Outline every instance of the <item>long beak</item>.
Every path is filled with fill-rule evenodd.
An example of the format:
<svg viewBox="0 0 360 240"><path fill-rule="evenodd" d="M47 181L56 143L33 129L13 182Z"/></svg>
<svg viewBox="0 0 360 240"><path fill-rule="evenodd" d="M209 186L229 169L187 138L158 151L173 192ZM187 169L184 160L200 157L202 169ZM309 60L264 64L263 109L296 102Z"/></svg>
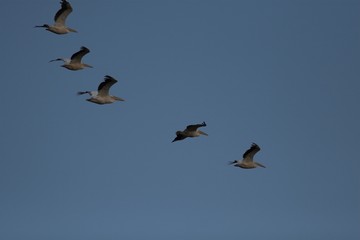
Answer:
<svg viewBox="0 0 360 240"><path fill-rule="evenodd" d="M233 161L229 161L228 163L229 165L236 164L238 162L235 160Z"/></svg>
<svg viewBox="0 0 360 240"><path fill-rule="evenodd" d="M198 134L199 133L203 135L208 136L208 134L204 132L203 132L200 130L198 130Z"/></svg>
<svg viewBox="0 0 360 240"><path fill-rule="evenodd" d="M49 62L59 61L63 61L63 59L59 58L51 60Z"/></svg>

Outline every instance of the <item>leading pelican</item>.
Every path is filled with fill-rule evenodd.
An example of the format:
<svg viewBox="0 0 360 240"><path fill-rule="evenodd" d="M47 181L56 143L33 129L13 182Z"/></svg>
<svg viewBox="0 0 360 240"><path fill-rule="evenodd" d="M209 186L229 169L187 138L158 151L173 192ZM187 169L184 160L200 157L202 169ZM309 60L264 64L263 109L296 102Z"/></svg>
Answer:
<svg viewBox="0 0 360 240"><path fill-rule="evenodd" d="M182 140L188 137L197 137L201 135L209 136L204 132L203 132L200 130L198 130L199 127L203 127L207 126L205 122L204 122L200 124L190 125L188 125L184 131L177 131L176 134L177 135L175 139L171 142L173 142L177 141Z"/></svg>
<svg viewBox="0 0 360 240"><path fill-rule="evenodd" d="M44 24L45 25L35 26L36 27L42 27L49 31L54 33L57 34L66 34L70 32L77 32L77 31L73 29L66 26L65 23L66 19L68 16L72 11L73 10L69 2L65 0L61 0L61 9L58 10L54 17L54 21L55 21L54 25Z"/></svg>
<svg viewBox="0 0 360 240"><path fill-rule="evenodd" d="M246 169L250 169L258 167L258 166L261 167L265 168L265 166L257 162L253 161L253 158L256 153L260 151L260 147L255 143L253 143L249 149L243 154L243 159L241 160L236 160L232 162L228 163L230 164L234 164L234 166Z"/></svg>

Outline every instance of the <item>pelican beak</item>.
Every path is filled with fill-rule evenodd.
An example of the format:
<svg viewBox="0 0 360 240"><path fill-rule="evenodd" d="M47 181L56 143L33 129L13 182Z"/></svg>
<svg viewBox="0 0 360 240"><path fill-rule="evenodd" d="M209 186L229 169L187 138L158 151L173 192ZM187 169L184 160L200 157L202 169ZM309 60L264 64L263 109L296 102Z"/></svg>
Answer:
<svg viewBox="0 0 360 240"><path fill-rule="evenodd" d="M203 135L208 136L208 134L200 130L198 130L199 133Z"/></svg>
<svg viewBox="0 0 360 240"><path fill-rule="evenodd" d="M47 28L50 26L46 24L42 25L39 25L33 27L35 28Z"/></svg>
<svg viewBox="0 0 360 240"><path fill-rule="evenodd" d="M236 164L238 162L235 160L233 161L229 161L228 165L229 163L229 165Z"/></svg>

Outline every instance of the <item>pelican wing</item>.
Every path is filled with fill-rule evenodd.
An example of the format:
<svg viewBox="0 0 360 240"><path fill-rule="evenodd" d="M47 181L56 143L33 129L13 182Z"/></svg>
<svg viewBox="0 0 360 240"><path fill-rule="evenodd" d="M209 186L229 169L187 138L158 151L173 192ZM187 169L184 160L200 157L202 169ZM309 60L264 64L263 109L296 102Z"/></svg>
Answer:
<svg viewBox="0 0 360 240"><path fill-rule="evenodd" d="M259 151L260 151L260 147L257 144L253 143L249 149L243 154L243 157L244 161L250 162L253 161L253 158L255 154Z"/></svg>
<svg viewBox="0 0 360 240"><path fill-rule="evenodd" d="M55 25L60 25L64 26L67 17L72 11L73 10L70 4L70 3L65 0L62 0L61 3L61 9L58 10L54 17Z"/></svg>
<svg viewBox="0 0 360 240"><path fill-rule="evenodd" d="M108 75L106 75L104 79L105 79L98 87L98 95L101 96L108 96L109 94L109 90L111 86L117 82L118 81Z"/></svg>
<svg viewBox="0 0 360 240"><path fill-rule="evenodd" d="M188 125L185 130L186 131L196 131L199 127L203 127L206 126L206 123L204 122L200 124Z"/></svg>
<svg viewBox="0 0 360 240"><path fill-rule="evenodd" d="M89 49L83 46L82 46L80 50L72 55L71 57L71 61L73 62L80 63L83 56L89 53L90 51Z"/></svg>

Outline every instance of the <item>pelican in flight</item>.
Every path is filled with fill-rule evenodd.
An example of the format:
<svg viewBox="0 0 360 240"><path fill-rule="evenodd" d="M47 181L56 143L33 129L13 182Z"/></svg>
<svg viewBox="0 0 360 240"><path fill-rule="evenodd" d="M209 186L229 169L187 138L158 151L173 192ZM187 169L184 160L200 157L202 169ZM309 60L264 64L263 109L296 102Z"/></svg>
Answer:
<svg viewBox="0 0 360 240"><path fill-rule="evenodd" d="M265 166L257 162L253 161L253 158L256 153L260 151L260 147L257 144L253 143L249 149L243 154L243 159L241 160L236 160L232 162L228 163L230 164L234 164L234 166L246 169L250 169L258 167L258 166L261 167L265 168Z"/></svg>
<svg viewBox="0 0 360 240"><path fill-rule="evenodd" d="M52 60L49 62L58 61L62 61L66 64L64 64L60 67L63 67L74 71L83 69L86 67L93 68L92 66L81 62L82 59L84 55L88 54L90 51L89 49L83 46L82 46L80 50L72 55L71 58L72 59L59 58Z"/></svg>
<svg viewBox="0 0 360 240"><path fill-rule="evenodd" d="M177 131L176 134L177 135L175 139L171 142L173 142L177 141L182 140L188 137L197 137L201 135L209 136L208 135L208 134L197 129L200 127L204 127L207 126L205 122L204 122L200 124L190 125L188 125L184 131Z"/></svg>
<svg viewBox="0 0 360 240"><path fill-rule="evenodd" d="M65 22L67 17L72 11L73 10L69 2L65 0L61 0L61 9L58 10L54 17L54 21L55 21L54 25L50 25L46 24L34 27L42 27L49 31L54 33L57 34L66 34L70 32L77 32L77 31L66 26L65 27Z"/></svg>
<svg viewBox="0 0 360 240"><path fill-rule="evenodd" d="M114 78L108 75L106 75L103 82L99 84L98 89L98 91L88 91L78 92L78 95L88 94L92 97L86 100L100 105L113 103L117 101L125 101L124 99L114 96L109 95L109 90L111 86L117 82Z"/></svg>

